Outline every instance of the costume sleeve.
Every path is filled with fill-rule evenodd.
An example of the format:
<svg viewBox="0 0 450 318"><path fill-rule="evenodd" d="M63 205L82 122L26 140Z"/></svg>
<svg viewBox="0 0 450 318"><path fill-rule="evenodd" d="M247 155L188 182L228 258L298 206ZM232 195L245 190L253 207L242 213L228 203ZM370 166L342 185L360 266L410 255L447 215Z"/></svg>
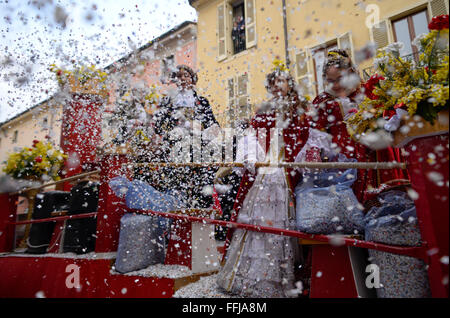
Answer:
<svg viewBox="0 0 450 318"><path fill-rule="evenodd" d="M329 125L327 119L328 116L325 107L326 107L326 103L322 103L318 104L313 104L313 108L315 112L314 116L312 116L312 121L311 126L316 129L322 131L327 131L329 127Z"/></svg>
<svg viewBox="0 0 450 318"><path fill-rule="evenodd" d="M256 130L257 129L262 126L263 126L263 122L266 120L268 120L261 115L257 114L251 119L250 124L251 127Z"/></svg>
<svg viewBox="0 0 450 318"><path fill-rule="evenodd" d="M209 101L205 98L201 96L199 98L198 96L198 101L200 104L200 109L199 113L201 117L200 120L204 129L206 129L214 125L215 124L219 126L220 128L220 126L214 115L211 107Z"/></svg>
<svg viewBox="0 0 450 318"><path fill-rule="evenodd" d="M154 121L154 125L155 133L159 135L162 135L169 131L173 128L174 124L174 122L171 115L172 111L171 110L171 103L170 99L166 98L167 99L163 99L162 103L160 105L158 110L155 114L153 119Z"/></svg>
<svg viewBox="0 0 450 318"><path fill-rule="evenodd" d="M332 148L332 137L330 134L320 131L316 129L310 129L308 139L301 151L297 155L294 162L304 162L321 161L321 152L328 157L334 157L336 154ZM302 171L304 169L298 169Z"/></svg>
<svg viewBox="0 0 450 318"><path fill-rule="evenodd" d="M322 131L330 133L329 128L337 123L336 121L340 120L342 116L340 113L340 107L338 103L334 100L332 96L326 93L322 93L315 98L312 105L311 127L316 129Z"/></svg>
<svg viewBox="0 0 450 318"><path fill-rule="evenodd" d="M265 156L264 151L258 141L257 137L253 134L248 134L241 137L238 143L237 148L236 158L236 162L244 162L244 160L255 161L263 161Z"/></svg>
<svg viewBox="0 0 450 318"><path fill-rule="evenodd" d="M238 142L237 147L236 154L236 158L235 162L243 163L244 161L255 162L261 162L264 160L265 154L263 149L259 143L257 138L255 134L250 133L241 137ZM242 177L244 169L239 167L236 167L232 170Z"/></svg>

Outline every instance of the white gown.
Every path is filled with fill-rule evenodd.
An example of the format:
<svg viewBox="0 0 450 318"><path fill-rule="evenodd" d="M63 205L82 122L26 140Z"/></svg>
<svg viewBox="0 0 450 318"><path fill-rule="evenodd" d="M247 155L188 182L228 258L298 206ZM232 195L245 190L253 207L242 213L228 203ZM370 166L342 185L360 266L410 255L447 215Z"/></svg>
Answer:
<svg viewBox="0 0 450 318"><path fill-rule="evenodd" d="M296 238L272 234L236 229L233 235L231 243L227 253L226 263L218 275L218 285L226 291L246 297L267 297L274 298L289 297L289 291L294 288L294 263L298 254L298 244ZM295 212L294 199L289 189L284 168L260 168L256 176L255 181L244 200L237 222L286 229L295 230ZM278 143L272 138L265 160L267 162L284 162L284 150L283 139L280 135Z"/></svg>

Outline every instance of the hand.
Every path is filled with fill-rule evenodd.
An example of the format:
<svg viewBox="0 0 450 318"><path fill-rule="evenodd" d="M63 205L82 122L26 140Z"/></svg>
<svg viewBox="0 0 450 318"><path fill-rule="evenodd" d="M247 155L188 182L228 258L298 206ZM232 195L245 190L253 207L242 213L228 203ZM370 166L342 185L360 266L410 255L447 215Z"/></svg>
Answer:
<svg viewBox="0 0 450 318"><path fill-rule="evenodd" d="M244 159L243 163L246 170L248 170L251 174L255 175L256 173L256 165L255 167L256 161L247 159Z"/></svg>

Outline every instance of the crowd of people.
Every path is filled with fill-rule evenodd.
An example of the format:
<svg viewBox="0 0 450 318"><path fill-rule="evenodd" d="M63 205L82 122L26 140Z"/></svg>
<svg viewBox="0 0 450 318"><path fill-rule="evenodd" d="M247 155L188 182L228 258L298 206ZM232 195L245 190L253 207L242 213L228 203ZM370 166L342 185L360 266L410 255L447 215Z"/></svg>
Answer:
<svg viewBox="0 0 450 318"><path fill-rule="evenodd" d="M152 173L158 176L148 179L150 184L160 191L174 190L189 208L209 208L213 205L212 194L221 185L229 183L229 188L220 194L224 219L241 223L295 230L296 210L295 187L305 181L305 169L256 167L257 162L275 163L284 162L327 162L337 153L350 160L361 162L391 161L402 162L398 149L372 150L352 139L347 131L345 120L357 110L358 104L364 97L364 90L357 69L345 50L336 49L328 52L322 75L326 88L311 103L302 94L287 68L277 65L266 77L265 85L270 98L258 107L253 118L241 124L240 129L246 133L235 142L235 161L243 163L244 168L220 168L211 166L164 168ZM296 268L308 259L307 251L301 251L295 239L284 236L237 229L226 233L226 253L218 279L219 287L231 293L254 297L287 297L295 282ZM179 65L172 75L172 81L177 87L176 93L163 98L153 118L155 138L159 139L156 151L161 162L173 161L173 153L180 152L177 143L186 136L194 136L200 131L199 144L191 143L187 153L190 162L196 162L196 153L202 151L221 134L221 128L207 99L196 92L197 75L189 66ZM400 179L408 179L407 172L399 169L383 170L357 170L356 180L351 187L360 204L368 199L368 190L374 189L387 182L394 184ZM217 235L223 240L225 234L221 232Z"/></svg>

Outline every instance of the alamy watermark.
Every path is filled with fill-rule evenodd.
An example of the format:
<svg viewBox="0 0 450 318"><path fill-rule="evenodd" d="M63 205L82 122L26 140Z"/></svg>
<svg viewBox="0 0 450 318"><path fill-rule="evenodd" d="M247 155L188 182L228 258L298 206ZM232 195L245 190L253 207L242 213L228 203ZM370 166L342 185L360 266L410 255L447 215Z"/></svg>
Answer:
<svg viewBox="0 0 450 318"><path fill-rule="evenodd" d="M370 289L375 288L379 288L381 287L380 280L380 270L377 264L368 264L365 270L367 274L368 272L369 274L366 278L365 283L366 287Z"/></svg>
<svg viewBox="0 0 450 318"><path fill-rule="evenodd" d="M365 9L365 12L368 14L365 21L365 25L370 29L379 24L380 20L380 9L378 5L376 4L368 4Z"/></svg>
<svg viewBox="0 0 450 318"><path fill-rule="evenodd" d="M68 266L67 264L65 271L66 273L70 273L66 278L65 283L66 287L70 289L73 288L79 289L81 288L80 281L80 266L79 266L75 264L69 264Z"/></svg>

